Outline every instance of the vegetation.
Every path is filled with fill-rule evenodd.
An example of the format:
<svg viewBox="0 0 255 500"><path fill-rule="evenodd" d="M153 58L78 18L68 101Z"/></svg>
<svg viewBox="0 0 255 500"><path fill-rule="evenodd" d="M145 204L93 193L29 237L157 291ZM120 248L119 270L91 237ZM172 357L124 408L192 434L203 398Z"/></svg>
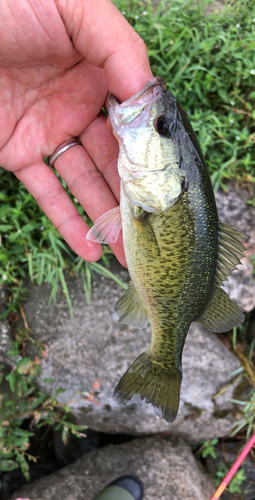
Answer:
<svg viewBox="0 0 255 500"><path fill-rule="evenodd" d="M46 392L39 389L36 382L36 378L40 370L40 366L42 359L46 359L47 351L41 341L33 341L29 334L29 330L27 327L22 331L18 332L14 341L11 349L8 353L9 357L13 360L13 366L11 371L5 378L9 382L10 390L6 393L0 395L0 471L10 471L20 467L27 480L31 479L30 478L28 461L36 462L38 457L30 454L29 451L30 444L29 440L33 433L34 427L50 426L54 425L56 431L61 430L62 441L67 444L70 432L78 437L86 436L80 431L84 431L84 426L80 426L72 422L69 416L69 409L68 404L61 405L57 402L56 398L59 393L66 390L59 387L51 397ZM25 347L28 339L32 342L37 344L41 356L36 356L34 360L25 355ZM23 428L22 426L24 419L29 420L29 430ZM44 379L44 384L54 382L52 379ZM0 365L0 371L4 367Z"/></svg>
<svg viewBox="0 0 255 500"><path fill-rule="evenodd" d="M245 429L246 433L247 439L251 437L255 430L255 339L252 340L251 343L247 342L246 333L247 323L242 326L234 328L233 335L233 351L239 359L242 365L237 375L240 379L240 383L235 392L235 399L230 400L235 404L236 412L236 418L237 418L232 435L234 435Z"/></svg>
<svg viewBox="0 0 255 500"><path fill-rule="evenodd" d="M247 183L252 191L255 182L254 165L255 141L255 5L253 0L239 0L226 3L221 12L208 14L206 7L210 2L189 0L162 1L157 8L138 0L115 0L116 5L144 40L147 46L153 73L164 77L168 86L189 114L207 161L215 189L224 185L225 180L233 178L237 181ZM49 282L52 288L50 300L54 299L58 291L64 294L71 310L72 306L65 280L65 271L82 274L86 296L90 300L92 272L98 272L116 279L107 269L110 251L106 246L101 264L84 262L73 253L27 191L11 173L0 169L1 190L0 195L0 285L7 285L8 299L3 317L17 312L26 293L24 280L27 276L37 284ZM56 401L57 392L51 397L37 388L36 377L40 369L40 358L33 360L26 356L22 348L29 334L28 327L23 332L19 331L10 353L13 360L13 369L7 377L13 396L1 395L0 404L0 470L9 470L20 466L28 480L29 476L28 460L36 460L28 454L31 431L22 430L21 424L25 416L31 418L32 426L50 425L54 422L61 428L65 442L69 432L80 434L80 429L68 419L68 406L62 409ZM248 429L248 435L254 430L255 384L249 373L253 367L254 345L249 346L248 356L236 341L230 346L243 361L242 371L236 375L242 377L251 385L245 397L237 396L235 400L239 417L236 430ZM213 456L215 443L212 441L203 447L203 452ZM69 193L82 216L90 223L83 209ZM233 487L236 492L242 479L241 472ZM219 480L222 472L219 468Z"/></svg>
<svg viewBox="0 0 255 500"><path fill-rule="evenodd" d="M73 274L81 272L87 299L89 303L91 291L91 277L93 272L97 272L113 279L120 285L124 286L105 266L109 264L110 249L106 246L102 259L102 264L85 262L74 254L64 241L62 237L42 211L33 198L15 177L9 172L0 169L0 175L2 190L0 197L1 204L0 211L0 260L2 264L0 270L0 284L7 284L10 298L7 304L6 315L17 309L19 302L23 299L25 291L23 284L24 278L29 275L30 279L39 285L45 282L50 284L52 288L50 301L56 297L56 293L60 291L64 293L70 309L72 308L68 290L63 272L68 269ZM81 215L91 224L83 209L69 192Z"/></svg>
<svg viewBox="0 0 255 500"><path fill-rule="evenodd" d="M216 445L218 444L219 440L215 438L209 441L204 442L202 446L196 451L196 455L201 455L203 459L209 456L214 460L214 470L211 474L211 476L217 486L219 486L221 482L229 471L229 466L228 466L218 459ZM243 484L246 479L244 468L240 468L230 482L227 488L227 491L241 495L243 492L240 486L243 486Z"/></svg>

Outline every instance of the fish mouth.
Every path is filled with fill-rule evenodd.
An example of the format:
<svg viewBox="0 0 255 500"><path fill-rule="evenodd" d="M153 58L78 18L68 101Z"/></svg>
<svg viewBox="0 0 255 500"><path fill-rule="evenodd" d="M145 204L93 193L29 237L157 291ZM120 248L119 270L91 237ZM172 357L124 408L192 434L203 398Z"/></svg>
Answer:
<svg viewBox="0 0 255 500"><path fill-rule="evenodd" d="M115 128L121 125L125 125L131 122L141 114L147 106L151 104L158 95L166 90L166 85L165 80L161 77L153 77L147 83L144 88L129 99L121 104L116 99L112 93L109 97L109 113L112 124L114 128Z"/></svg>

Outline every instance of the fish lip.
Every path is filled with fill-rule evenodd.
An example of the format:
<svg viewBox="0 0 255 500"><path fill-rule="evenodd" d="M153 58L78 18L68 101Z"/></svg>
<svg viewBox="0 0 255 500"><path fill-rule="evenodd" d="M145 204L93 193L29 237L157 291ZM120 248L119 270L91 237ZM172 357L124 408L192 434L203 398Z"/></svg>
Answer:
<svg viewBox="0 0 255 500"><path fill-rule="evenodd" d="M153 101L161 92L166 90L166 84L164 79L160 76L151 78L147 83L144 88L129 99L120 104L113 94L110 94L109 99L109 113L110 117L113 127L119 127L117 126L128 124L132 119L132 114L125 116L125 109L129 108L133 104L134 108L138 108L137 113L135 117L139 116L144 109L153 102ZM138 102L142 95L143 99L141 103ZM152 95L152 89L155 89ZM140 103L140 110L139 108Z"/></svg>
<svg viewBox="0 0 255 500"><path fill-rule="evenodd" d="M138 99L149 90L151 90L153 87L158 86L160 87L160 91L164 90L165 92L166 88L166 83L163 77L159 76L151 78L143 88L133 96L123 103L122 104L122 105L127 106L131 103Z"/></svg>

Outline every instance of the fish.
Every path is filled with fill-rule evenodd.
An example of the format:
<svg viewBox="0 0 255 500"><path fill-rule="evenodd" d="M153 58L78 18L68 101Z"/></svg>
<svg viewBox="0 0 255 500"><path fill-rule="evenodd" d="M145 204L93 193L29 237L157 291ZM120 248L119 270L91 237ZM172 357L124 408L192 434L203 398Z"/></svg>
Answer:
<svg viewBox="0 0 255 500"><path fill-rule="evenodd" d="M114 134L119 144L118 170L121 180L120 206L109 211L98 219L88 233L88 239L101 243L116 242L122 230L125 255L131 280L125 293L116 304L113 317L116 321L143 329L149 322L151 326L151 343L147 350L138 356L119 381L113 393L117 403L126 404L136 403L144 400L153 406L155 413L168 422L173 422L178 414L182 376L182 352L190 325L194 320L213 332L225 332L242 323L245 317L241 309L222 288L223 283L240 262L245 248L242 242L245 237L236 227L219 221L213 188L207 166L202 151L187 114L171 92L166 89L166 83L162 77L153 77L142 90L122 104L111 94L109 100L109 112Z"/></svg>

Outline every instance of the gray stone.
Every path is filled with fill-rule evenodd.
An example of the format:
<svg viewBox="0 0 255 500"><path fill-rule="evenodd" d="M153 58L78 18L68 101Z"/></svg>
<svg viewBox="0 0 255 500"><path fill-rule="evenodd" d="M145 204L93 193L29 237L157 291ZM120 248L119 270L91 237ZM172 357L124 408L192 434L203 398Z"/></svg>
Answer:
<svg viewBox="0 0 255 500"><path fill-rule="evenodd" d="M247 187L235 186L233 182L229 182L226 186L226 190L219 189L215 196L218 210L219 218L222 222L237 226L240 230L240 232L247 236L247 241L255 247L255 206L247 203L252 197Z"/></svg>
<svg viewBox="0 0 255 500"><path fill-rule="evenodd" d="M23 487L12 495L10 500L14 500L18 497L34 500L50 500L54 498L64 500L91 500L110 482L118 477L128 474L135 474L143 481L145 489L144 500L170 500L208 500L215 490L215 486L194 457L189 446L180 438L166 438L160 437L136 439L128 443L117 445L110 445L85 455L74 463L49 476L40 479Z"/></svg>
<svg viewBox="0 0 255 500"><path fill-rule="evenodd" d="M248 236L244 243L247 247L246 256L242 261L242 265L238 267L238 271L234 271L233 274L228 277L228 281L224 285L224 289L230 296L234 300L240 305L245 312L250 312L255 306L255 283L253 273L253 264L249 257L255 256L255 207L247 203L251 197L248 188L242 187L235 187L233 183L227 184L227 191L220 190L216 195L216 200L218 209L219 217L221 221L238 227L241 233Z"/></svg>
<svg viewBox="0 0 255 500"><path fill-rule="evenodd" d="M11 370L13 363L7 353L11 347L12 343L12 339L11 330L7 319L0 318L0 323L0 395L6 393L11 394L9 383L5 379L6 376ZM0 315L4 314L6 296L4 287L0 285Z"/></svg>
<svg viewBox="0 0 255 500"><path fill-rule="evenodd" d="M228 277L228 281L224 283L224 289L232 299L239 304L243 311L247 313L251 311L255 308L255 283L253 275L253 264L249 258L245 257L242 261L242 265L238 266L238 270L233 271L233 273Z"/></svg>
<svg viewBox="0 0 255 500"><path fill-rule="evenodd" d="M184 349L183 358L183 379L179 414L175 422L170 424L156 416L151 406L143 403L120 407L112 398L113 391L120 377L136 357L149 346L151 329L139 330L115 323L111 317L114 305L124 291L114 282L97 274L93 281L93 293L90 306L86 304L81 278L69 277L67 281L73 305L73 318L71 318L64 296L58 296L57 304L48 305L50 289L47 285L37 286L29 285L27 302L23 304L26 317L35 338L40 338L48 345L49 353L47 361L43 361L39 382L44 389L51 392L60 387L65 388L65 392L58 395L58 400L63 403L68 403L78 422L96 430L112 433L120 432L138 436L152 433L165 432L183 435L190 443L228 434L232 427L231 404L227 401L232 394L231 373L239 368L240 364L236 357L228 351L215 334L210 333L195 323L191 326ZM128 274L117 262L113 263L111 269L119 278L128 280ZM221 387L230 384L223 396L213 397ZM55 383L44 385L44 378L53 378Z"/></svg>
<svg viewBox="0 0 255 500"><path fill-rule="evenodd" d="M5 361L6 363L10 363L7 353L10 348L12 343L12 339L10 327L8 322L7 319L0 318L0 361ZM0 287L0 315L4 315L3 314L5 310L6 292L5 288L2 284Z"/></svg>

